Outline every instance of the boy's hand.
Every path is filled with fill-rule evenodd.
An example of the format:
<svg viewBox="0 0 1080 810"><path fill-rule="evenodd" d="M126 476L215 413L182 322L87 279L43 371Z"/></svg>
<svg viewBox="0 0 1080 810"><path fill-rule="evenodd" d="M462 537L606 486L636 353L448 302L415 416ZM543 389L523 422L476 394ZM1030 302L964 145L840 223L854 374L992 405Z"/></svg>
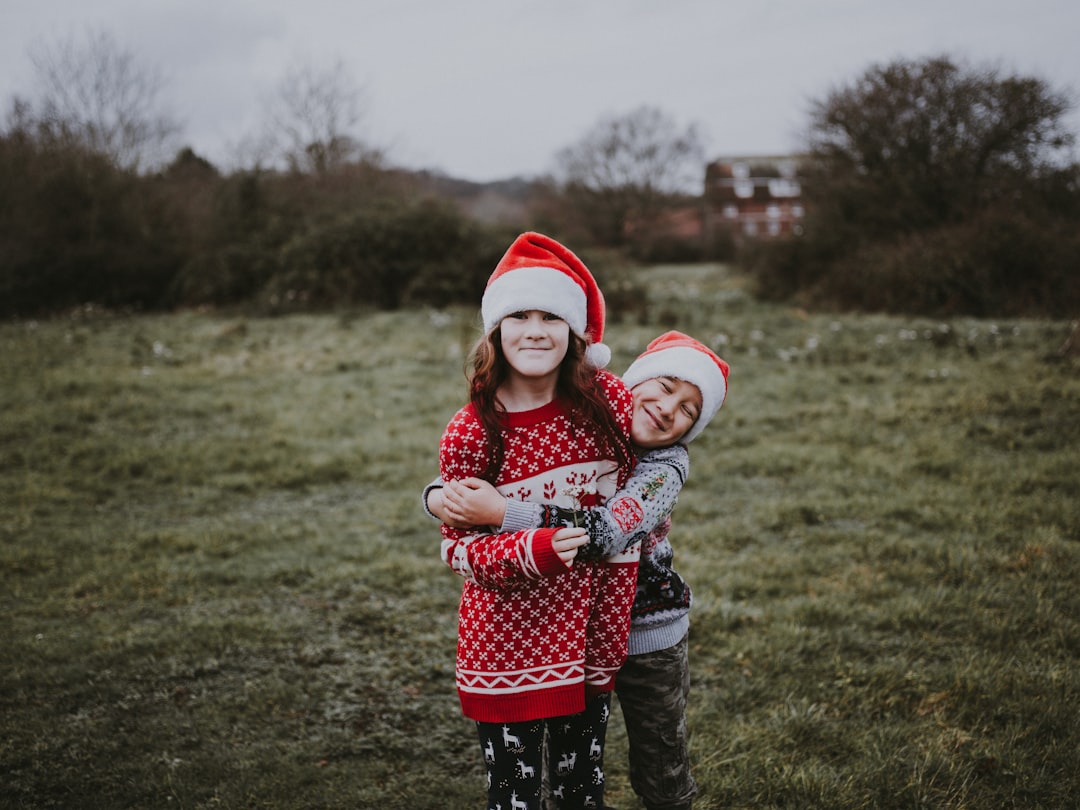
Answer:
<svg viewBox="0 0 1080 810"><path fill-rule="evenodd" d="M552 548L568 568L572 565L580 547L586 544L589 538L584 528L562 528L552 536Z"/></svg>
<svg viewBox="0 0 1080 810"><path fill-rule="evenodd" d="M428 491L425 497L425 502L428 510L442 522L454 528L459 529L468 528L465 526L457 526L451 521L446 513L443 502L443 486L433 488Z"/></svg>
<svg viewBox="0 0 1080 810"><path fill-rule="evenodd" d="M442 505L445 513L444 522L455 528L464 528L474 526L501 526L505 516L505 497L501 494L488 482L478 478L468 478L455 481L449 481L444 484L442 496Z"/></svg>

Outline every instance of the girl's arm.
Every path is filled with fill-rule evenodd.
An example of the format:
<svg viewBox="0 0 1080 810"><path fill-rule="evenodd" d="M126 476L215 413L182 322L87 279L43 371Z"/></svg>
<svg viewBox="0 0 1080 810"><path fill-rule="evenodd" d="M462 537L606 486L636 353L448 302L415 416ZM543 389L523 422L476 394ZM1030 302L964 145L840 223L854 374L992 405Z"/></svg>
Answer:
<svg viewBox="0 0 1080 810"><path fill-rule="evenodd" d="M510 533L490 534L463 534L444 525L441 558L457 573L467 580L485 589L497 591L512 591L527 587L539 580L560 575L569 571L581 547L588 543L588 536L583 528L539 528Z"/></svg>
<svg viewBox="0 0 1080 810"><path fill-rule="evenodd" d="M492 533L488 530L472 528L456 528L443 523L442 528L441 558L459 575L481 587L494 590L514 590L546 577L556 576L569 570L579 550L588 540L584 530L575 528L537 528L514 532ZM486 441L483 431L468 407L457 414L448 426L440 443L440 477L447 481L472 478L481 471L475 467L483 460Z"/></svg>

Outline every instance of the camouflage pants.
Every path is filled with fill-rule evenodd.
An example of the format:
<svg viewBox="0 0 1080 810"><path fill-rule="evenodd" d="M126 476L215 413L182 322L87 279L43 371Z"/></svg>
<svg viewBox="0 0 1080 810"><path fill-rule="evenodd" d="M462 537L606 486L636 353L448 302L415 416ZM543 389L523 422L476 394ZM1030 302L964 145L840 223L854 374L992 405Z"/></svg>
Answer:
<svg viewBox="0 0 1080 810"><path fill-rule="evenodd" d="M629 766L632 787L649 810L689 810L697 790L690 771L686 706L690 683L688 655L688 640L685 636L678 644L657 652L629 657L617 676L616 693L625 721L629 746Z"/></svg>

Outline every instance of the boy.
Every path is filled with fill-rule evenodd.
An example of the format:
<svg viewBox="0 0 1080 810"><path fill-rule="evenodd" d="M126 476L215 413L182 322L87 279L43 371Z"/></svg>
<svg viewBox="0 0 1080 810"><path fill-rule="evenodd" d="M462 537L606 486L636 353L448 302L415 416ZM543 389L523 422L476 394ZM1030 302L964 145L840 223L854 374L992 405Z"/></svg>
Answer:
<svg viewBox="0 0 1080 810"><path fill-rule="evenodd" d="M633 477L602 507L574 510L508 498L480 479L432 483L424 492L425 511L453 525L500 525L503 532L535 527L586 526L591 541L578 552L585 558L605 557L643 540L632 617L628 657L617 677L615 689L628 731L631 784L649 810L680 810L691 807L696 788L689 765L685 711L689 687L688 644L690 588L672 567L673 551L668 538L671 512L690 468L686 445L700 434L722 405L727 392L728 365L706 346L682 333L671 331L653 340L622 376L633 397L632 440L639 455ZM558 763L551 763L553 782L558 778Z"/></svg>

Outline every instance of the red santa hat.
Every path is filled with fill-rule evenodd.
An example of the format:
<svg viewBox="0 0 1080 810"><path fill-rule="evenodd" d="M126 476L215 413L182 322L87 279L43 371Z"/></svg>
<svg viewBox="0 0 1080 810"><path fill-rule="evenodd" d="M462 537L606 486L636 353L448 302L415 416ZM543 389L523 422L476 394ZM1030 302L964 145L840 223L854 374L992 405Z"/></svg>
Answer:
<svg viewBox="0 0 1080 810"><path fill-rule="evenodd" d="M729 365L702 343L679 331L669 331L650 342L645 350L629 367L622 378L627 387L632 388L648 379L667 376L692 383L700 390L702 397L702 407L699 417L680 442L687 444L700 434L722 405L726 396Z"/></svg>
<svg viewBox="0 0 1080 810"><path fill-rule="evenodd" d="M605 317L605 302L599 287L585 264L570 250L552 238L533 232L526 232L516 238L498 264L488 281L482 301L481 310L485 333L490 334L507 315L520 311L537 310L548 312L565 320L573 333L585 339L589 345L585 357L595 366L602 369L611 359L610 349L602 343Z"/></svg>

